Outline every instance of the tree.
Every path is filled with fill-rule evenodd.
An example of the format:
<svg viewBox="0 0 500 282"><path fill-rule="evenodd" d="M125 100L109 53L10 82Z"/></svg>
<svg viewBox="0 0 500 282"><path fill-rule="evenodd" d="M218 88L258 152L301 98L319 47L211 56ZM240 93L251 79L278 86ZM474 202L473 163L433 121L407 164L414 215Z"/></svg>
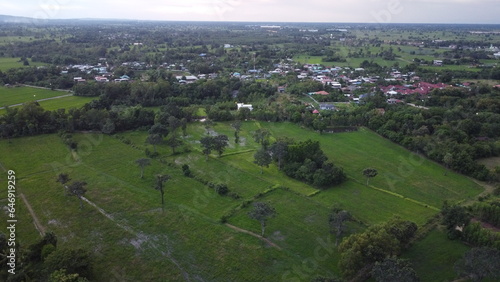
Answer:
<svg viewBox="0 0 500 282"><path fill-rule="evenodd" d="M238 144L239 142L239 133L241 130L241 125L242 125L241 121L237 120L238 121L233 122L231 125L235 131L234 135L235 137L235 143Z"/></svg>
<svg viewBox="0 0 500 282"><path fill-rule="evenodd" d="M450 206L445 202L441 212L443 216L442 224L445 225L448 231L448 238L453 239L460 237L460 233L456 229L457 227L462 228L466 226L470 222L471 216L467 211L465 207L456 205Z"/></svg>
<svg viewBox="0 0 500 282"><path fill-rule="evenodd" d="M455 270L461 278L468 278L474 281L480 281L486 278L490 278L493 280L500 278L500 251L497 249L486 247L479 248L474 248L467 251L461 259L455 263L454 268Z"/></svg>
<svg viewBox="0 0 500 282"><path fill-rule="evenodd" d="M163 137L168 135L169 131L168 127L162 124L158 123L156 124L155 124L149 129L148 133L152 135L153 134L157 134Z"/></svg>
<svg viewBox="0 0 500 282"><path fill-rule="evenodd" d="M62 184L63 186L64 184L66 189L68 187L65 184L71 180L69 177L69 175L64 173L60 173L58 176L58 177L56 181Z"/></svg>
<svg viewBox="0 0 500 282"><path fill-rule="evenodd" d="M316 131L317 129L321 135L326 128L327 126L327 124L324 120L320 118L316 118L313 122L313 127Z"/></svg>
<svg viewBox="0 0 500 282"><path fill-rule="evenodd" d="M141 173L140 178L143 178L144 173L144 169L145 167L150 165L151 164L151 160L147 158L140 158L135 161L137 165L141 168Z"/></svg>
<svg viewBox="0 0 500 282"><path fill-rule="evenodd" d="M187 136L187 120L186 118L182 118L180 121L182 132L182 133L184 137Z"/></svg>
<svg viewBox="0 0 500 282"><path fill-rule="evenodd" d="M213 137L213 149L218 152L219 157L221 156L225 149L228 145L228 137L229 136L221 134L223 135L220 135Z"/></svg>
<svg viewBox="0 0 500 282"><path fill-rule="evenodd" d="M46 258L45 263L47 270L51 273L63 269L68 274L77 274L81 277L90 279L93 277L92 272L93 267L92 266L91 254L87 251L82 249L57 249Z"/></svg>
<svg viewBox="0 0 500 282"><path fill-rule="evenodd" d="M261 147L267 148L267 146L269 142L270 132L266 129L259 128L254 132L253 137L255 141L256 142L261 145L263 146Z"/></svg>
<svg viewBox="0 0 500 282"><path fill-rule="evenodd" d="M263 166L268 167L269 165L272 161L272 159L269 153L266 149L262 148L261 147L254 155L254 163L260 166L261 168L261 175L263 172Z"/></svg>
<svg viewBox="0 0 500 282"><path fill-rule="evenodd" d="M152 134L148 135L146 142L154 146L154 151L156 154L156 145L158 145L162 143L163 139L161 135L159 134Z"/></svg>
<svg viewBox="0 0 500 282"><path fill-rule="evenodd" d="M380 262L376 262L371 272L373 276L377 282L418 282L419 278L417 277L416 273L408 260L400 259L396 257L390 257Z"/></svg>
<svg viewBox="0 0 500 282"><path fill-rule="evenodd" d="M400 245L397 239L389 233L383 225L376 225L368 228L365 232L353 234L344 240L342 242L339 247L341 254L339 266L343 274L348 278L355 277L356 273L368 265L375 263L377 261L382 261L387 257L399 254L400 250Z"/></svg>
<svg viewBox="0 0 500 282"><path fill-rule="evenodd" d="M375 177L378 173L378 171L376 169L372 168L367 168L363 170L363 174L367 179L366 185L368 186L369 182L369 179Z"/></svg>
<svg viewBox="0 0 500 282"><path fill-rule="evenodd" d="M443 158L443 162L448 170L449 168L450 170L450 168L453 163L453 155L450 153L446 153ZM447 171L445 171L444 175L447 175Z"/></svg>
<svg viewBox="0 0 500 282"><path fill-rule="evenodd" d="M338 246L338 243L341 237L346 231L347 229L346 222L352 220L352 215L347 211L334 208L332 212L329 217L330 232L336 236L336 241L335 245Z"/></svg>
<svg viewBox="0 0 500 282"><path fill-rule="evenodd" d="M276 213L275 209L267 203L263 202L256 202L253 204L253 208L248 214L248 216L252 219L254 219L260 222L261 226L261 236L264 236L266 225L268 219L273 217L277 214Z"/></svg>
<svg viewBox="0 0 500 282"><path fill-rule="evenodd" d="M83 206L83 202L82 198L86 192L87 190L83 187L88 184L87 183L82 181L76 181L67 187L67 191L68 195L73 196L75 196L79 199L80 203L80 207L82 210Z"/></svg>
<svg viewBox="0 0 500 282"><path fill-rule="evenodd" d="M283 161L285 158L287 154L288 145L285 141L279 140L277 142L273 143L270 147L270 152L272 156L272 158L278 162L278 166L279 170L281 170Z"/></svg>
<svg viewBox="0 0 500 282"><path fill-rule="evenodd" d="M200 141L200 143L203 149L202 151L205 156L206 156L206 160L208 160L208 157L213 149L214 149L214 146L213 137L209 136L204 136Z"/></svg>
<svg viewBox="0 0 500 282"><path fill-rule="evenodd" d="M172 148L172 153L175 154L175 148L176 148L182 145L182 141L176 134L172 132L168 138L167 137L166 144Z"/></svg>
<svg viewBox="0 0 500 282"><path fill-rule="evenodd" d="M162 211L164 211L164 183L170 179L171 178L169 175L165 175L160 174L156 175L156 182L155 189L161 192L161 197Z"/></svg>

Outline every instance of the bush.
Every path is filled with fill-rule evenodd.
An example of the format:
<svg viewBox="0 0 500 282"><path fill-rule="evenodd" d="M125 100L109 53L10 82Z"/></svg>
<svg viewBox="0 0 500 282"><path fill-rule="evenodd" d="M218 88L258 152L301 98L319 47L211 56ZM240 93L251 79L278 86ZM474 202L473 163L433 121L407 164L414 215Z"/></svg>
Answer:
<svg viewBox="0 0 500 282"><path fill-rule="evenodd" d="M226 184L217 184L215 189L218 194L221 195L226 195L229 191L229 190Z"/></svg>

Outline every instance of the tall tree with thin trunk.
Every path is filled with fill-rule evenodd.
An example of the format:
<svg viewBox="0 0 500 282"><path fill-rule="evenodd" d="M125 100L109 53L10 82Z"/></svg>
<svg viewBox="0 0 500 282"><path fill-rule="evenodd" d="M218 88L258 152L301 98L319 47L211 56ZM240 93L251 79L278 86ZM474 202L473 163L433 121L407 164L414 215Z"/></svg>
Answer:
<svg viewBox="0 0 500 282"><path fill-rule="evenodd" d="M141 171L140 179L141 178L143 178L144 174L144 169L145 167L150 165L151 164L151 160L147 158L140 158L135 161L138 166L140 167Z"/></svg>
<svg viewBox="0 0 500 282"><path fill-rule="evenodd" d="M201 144L203 150L202 151L205 156L206 156L206 160L208 160L208 157L213 149L214 149L214 142L213 137L209 136L205 136L200 140L200 144Z"/></svg>
<svg viewBox="0 0 500 282"><path fill-rule="evenodd" d="M375 177L378 173L378 171L376 169L372 168L367 168L363 170L363 174L367 179L366 184L368 187L369 183L369 179Z"/></svg>
<svg viewBox="0 0 500 282"><path fill-rule="evenodd" d="M446 153L443 158L443 161L446 167L446 169L447 169L451 169L450 168L453 162L453 155L450 153ZM446 176L447 174L447 170L446 170L445 171L444 175Z"/></svg>
<svg viewBox="0 0 500 282"><path fill-rule="evenodd" d="M278 162L278 166L279 170L281 170L283 161L285 158L287 154L288 145L285 141L279 140L271 145L270 147L270 151L274 160Z"/></svg>
<svg viewBox="0 0 500 282"><path fill-rule="evenodd" d="M266 225L268 219L273 217L276 215L276 211L272 206L267 203L263 202L255 202L253 205L253 209L247 215L251 218L259 221L261 225L261 236L263 236L264 237Z"/></svg>
<svg viewBox="0 0 500 282"><path fill-rule="evenodd" d="M239 133L241 130L241 125L242 125L241 121L237 120L236 121L231 124L231 125L235 131L234 135L235 137L235 143L238 144L239 142Z"/></svg>
<svg viewBox="0 0 500 282"><path fill-rule="evenodd" d="M171 178L169 175L165 175L160 174L156 175L156 182L155 189L161 192L161 197L162 211L164 211L164 183L170 179Z"/></svg>
<svg viewBox="0 0 500 282"><path fill-rule="evenodd" d="M182 145L182 141L173 131L168 137L166 141L166 144L172 148L172 153L175 154L175 148L176 148Z"/></svg>

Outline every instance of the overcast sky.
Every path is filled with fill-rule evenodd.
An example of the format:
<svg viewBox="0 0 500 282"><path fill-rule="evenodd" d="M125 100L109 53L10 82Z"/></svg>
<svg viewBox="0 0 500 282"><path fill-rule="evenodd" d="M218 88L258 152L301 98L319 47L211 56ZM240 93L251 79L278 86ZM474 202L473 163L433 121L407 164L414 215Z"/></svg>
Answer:
<svg viewBox="0 0 500 282"><path fill-rule="evenodd" d="M154 20L222 21L293 22L325 22L400 23L479 23L500 24L500 0L347 0L343 1L337 0L162 0L30 0L0 0L0 14L30 17L42 19L95 18Z"/></svg>

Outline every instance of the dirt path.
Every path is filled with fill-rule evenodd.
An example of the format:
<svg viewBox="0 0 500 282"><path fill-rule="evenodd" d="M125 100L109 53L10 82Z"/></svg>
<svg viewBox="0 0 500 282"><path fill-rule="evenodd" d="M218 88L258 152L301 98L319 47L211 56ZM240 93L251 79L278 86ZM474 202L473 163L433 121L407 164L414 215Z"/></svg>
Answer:
<svg viewBox="0 0 500 282"><path fill-rule="evenodd" d="M137 232L129 226L116 222L115 218L97 205L89 200L85 197L82 197L82 200L86 202L93 207L100 213L110 220L122 229L137 237L130 242L134 247L139 249L142 244L148 244L152 248L160 253L160 254L165 256L179 269L183 276L185 281L191 281L189 273L187 273L176 259L172 256L171 251L171 247L167 246L166 252L155 243L155 239L141 232ZM167 242L168 244L168 237Z"/></svg>
<svg viewBox="0 0 500 282"><path fill-rule="evenodd" d="M479 197L483 197L489 194L493 193L493 192L495 189L495 187L491 185L481 181L475 179L470 177L467 177L471 180L485 189L485 190L475 197L476 198L470 199L464 202L465 205L469 205L475 202L477 202L477 198Z"/></svg>
<svg viewBox="0 0 500 282"><path fill-rule="evenodd" d="M234 230L240 232L248 234L257 238L265 242L269 245L279 250L282 250L281 247L280 247L268 239L263 237L262 236L252 232L235 226L227 223L225 225Z"/></svg>
<svg viewBox="0 0 500 282"><path fill-rule="evenodd" d="M42 224L41 224L32 207L28 201L23 193L20 193L19 196L23 201L29 212L33 220L35 227L38 231L42 237L45 233L45 229ZM6 168L0 163L0 169L5 172L7 172Z"/></svg>
<svg viewBox="0 0 500 282"><path fill-rule="evenodd" d="M54 97L47 98L36 100L36 102L45 101L50 100L63 98L71 96L73 96L73 94L65 94L67 95L63 95ZM14 107L21 106L25 103L20 103L16 104L10 105L4 107L0 107L0 109L3 109L7 107Z"/></svg>
<svg viewBox="0 0 500 282"><path fill-rule="evenodd" d="M20 193L19 195L21 199L22 199L30 214L33 220L35 227L38 231L42 237L43 237L45 233L45 229L40 222L37 216L32 207L28 201L23 193Z"/></svg>

